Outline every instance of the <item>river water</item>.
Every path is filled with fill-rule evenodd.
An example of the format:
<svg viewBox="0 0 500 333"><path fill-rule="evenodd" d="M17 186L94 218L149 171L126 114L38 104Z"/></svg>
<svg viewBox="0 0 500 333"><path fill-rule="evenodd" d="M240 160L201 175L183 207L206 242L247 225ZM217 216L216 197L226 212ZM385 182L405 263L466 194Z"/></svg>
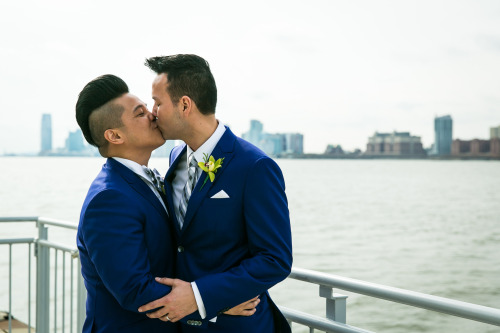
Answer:
<svg viewBox="0 0 500 333"><path fill-rule="evenodd" d="M294 251L294 266L450 298L500 309L500 161L366 160L293 160L277 159L284 173L291 217ZM0 216L42 216L77 222L81 206L89 185L104 162L102 158L34 157L1 157L0 162ZM500 332L496 327L337 290L348 296L347 324L378 332ZM324 300L318 297L317 287L295 281L287 281L271 289L271 294L278 304L324 316ZM33 236L35 231L26 224L0 224L0 238ZM149 164L163 173L167 170L168 159L155 158ZM74 235L67 236L56 234L57 241L74 246ZM22 301L16 300L17 314L24 317ZM8 308L4 292L0 297L0 310ZM7 273L3 268L0 277L2 285L7 284ZM0 260L5 268L5 251L0 253ZM309 331L293 325L294 332Z"/></svg>

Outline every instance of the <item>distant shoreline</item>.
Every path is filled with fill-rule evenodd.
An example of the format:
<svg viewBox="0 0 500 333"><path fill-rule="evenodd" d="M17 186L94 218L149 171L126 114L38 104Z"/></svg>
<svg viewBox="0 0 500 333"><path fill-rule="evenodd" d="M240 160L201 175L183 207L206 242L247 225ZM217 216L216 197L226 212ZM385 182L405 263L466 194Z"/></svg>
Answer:
<svg viewBox="0 0 500 333"><path fill-rule="evenodd" d="M322 154L303 154L301 155L273 156L273 158L280 159L330 159L351 160L355 159L364 160L372 160L376 159L385 160L485 160L500 161L500 157L488 156L425 156L405 155L393 156L353 154L336 155ZM65 157L101 157L96 155L62 154L38 155L36 154L3 154L5 155L0 155L0 157ZM157 156L153 155L152 158L166 158L169 156Z"/></svg>

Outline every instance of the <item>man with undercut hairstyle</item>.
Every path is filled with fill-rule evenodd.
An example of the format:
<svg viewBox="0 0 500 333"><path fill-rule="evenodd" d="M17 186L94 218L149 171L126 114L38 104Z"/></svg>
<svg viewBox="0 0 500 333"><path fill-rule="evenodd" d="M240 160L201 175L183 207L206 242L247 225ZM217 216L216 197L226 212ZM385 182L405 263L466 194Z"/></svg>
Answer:
<svg viewBox="0 0 500 333"><path fill-rule="evenodd" d="M76 107L77 121L87 141L98 148L101 155L108 158L101 171L91 185L82 208L77 236L77 241L87 293L86 318L82 332L146 332L171 333L179 331L176 324L151 319L137 311L138 306L168 294L171 288L155 281L155 276L174 276L175 260L171 224L166 206L163 201L162 181L147 167L152 151L166 142L159 131L154 117L141 100L129 93L126 83L115 75L103 75L88 83L80 93ZM259 301L254 299L230 309L226 314L242 316L252 315ZM198 313L194 315L188 318L199 319Z"/></svg>
<svg viewBox="0 0 500 333"><path fill-rule="evenodd" d="M77 242L87 294L86 318L82 332L154 332L171 333L179 331L176 324L153 320L136 310L140 305L169 293L171 288L156 282L154 276L174 274L174 252L171 227L168 221L167 209L147 167L152 151L162 145L164 141L153 116L144 103L129 92L126 83L115 75L104 75L88 83L80 93L76 107L77 121L87 141L98 148L101 155L108 158L102 169L90 187L82 208L77 236Z"/></svg>

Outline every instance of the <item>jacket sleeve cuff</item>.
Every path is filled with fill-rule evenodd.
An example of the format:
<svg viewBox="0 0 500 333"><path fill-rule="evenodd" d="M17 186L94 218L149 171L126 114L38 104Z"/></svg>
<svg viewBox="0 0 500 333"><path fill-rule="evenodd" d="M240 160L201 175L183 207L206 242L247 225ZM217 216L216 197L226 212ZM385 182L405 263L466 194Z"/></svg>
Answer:
<svg viewBox="0 0 500 333"><path fill-rule="evenodd" d="M196 284L196 282L191 282L192 287L196 302L198 307L198 311L202 320L206 318L206 310L198 288ZM214 322L215 323L217 319L217 317L213 317L215 318L210 319L210 322Z"/></svg>

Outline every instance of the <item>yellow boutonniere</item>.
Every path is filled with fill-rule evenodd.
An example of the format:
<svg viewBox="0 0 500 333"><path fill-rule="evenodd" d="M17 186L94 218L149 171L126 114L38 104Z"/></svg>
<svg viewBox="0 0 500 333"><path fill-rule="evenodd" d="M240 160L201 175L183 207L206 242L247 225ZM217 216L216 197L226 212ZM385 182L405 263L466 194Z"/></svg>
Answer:
<svg viewBox="0 0 500 333"><path fill-rule="evenodd" d="M199 162L198 165L203 171L207 173L207 175L200 189L201 192L201 190L209 178L212 183L214 181L215 177L215 172L216 174L218 168L220 168L223 162L224 158L219 158L217 161L211 154L209 158L207 154L204 154L204 160L203 162Z"/></svg>

